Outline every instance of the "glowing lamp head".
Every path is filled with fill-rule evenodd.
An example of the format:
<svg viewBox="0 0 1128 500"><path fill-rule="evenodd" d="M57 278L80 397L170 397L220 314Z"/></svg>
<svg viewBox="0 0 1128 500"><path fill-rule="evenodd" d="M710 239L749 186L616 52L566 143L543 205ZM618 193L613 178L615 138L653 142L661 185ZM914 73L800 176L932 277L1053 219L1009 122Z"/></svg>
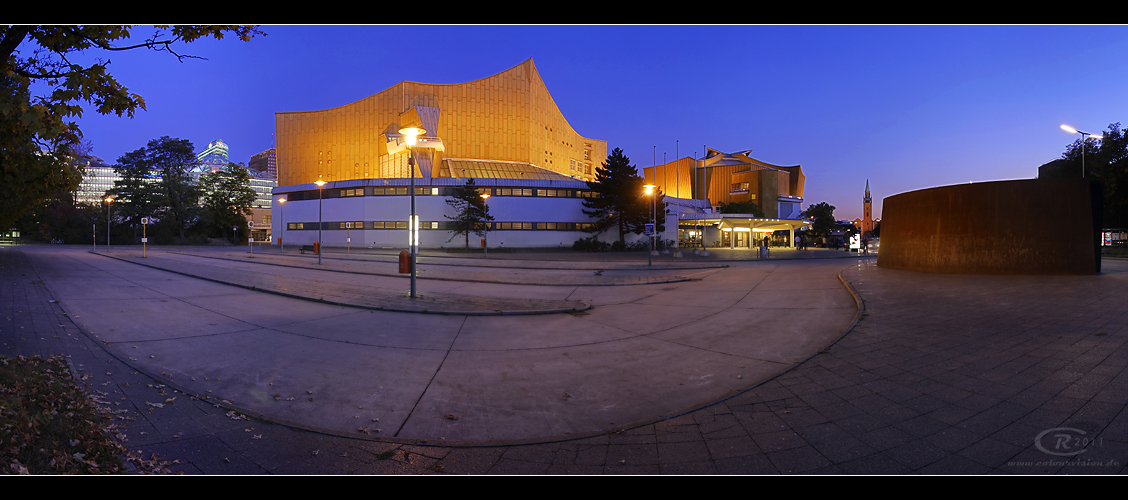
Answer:
<svg viewBox="0 0 1128 500"><path fill-rule="evenodd" d="M319 188L325 185L326 183L326 182L322 180L319 180L314 183L319 186Z"/></svg>
<svg viewBox="0 0 1128 500"><path fill-rule="evenodd" d="M1079 131L1074 128L1064 124L1063 123L1060 127L1061 129L1070 133L1079 133L1077 132Z"/></svg>
<svg viewBox="0 0 1128 500"><path fill-rule="evenodd" d="M108 197L104 200L108 203L112 203L114 201L112 197Z"/></svg>
<svg viewBox="0 0 1128 500"><path fill-rule="evenodd" d="M656 185L646 184L648 185L644 185L646 195L650 195L653 194L654 190L657 186Z"/></svg>
<svg viewBox="0 0 1128 500"><path fill-rule="evenodd" d="M490 196L491 195L487 193L484 193L480 194L480 196L483 200L487 200Z"/></svg>
<svg viewBox="0 0 1128 500"><path fill-rule="evenodd" d="M285 203L288 200L285 198L279 198L278 201L281 204Z"/></svg>
<svg viewBox="0 0 1128 500"><path fill-rule="evenodd" d="M400 129L399 132L404 135L405 141L409 146L414 146L417 142L417 137L425 134L426 132L424 129L415 127L405 127L407 128Z"/></svg>

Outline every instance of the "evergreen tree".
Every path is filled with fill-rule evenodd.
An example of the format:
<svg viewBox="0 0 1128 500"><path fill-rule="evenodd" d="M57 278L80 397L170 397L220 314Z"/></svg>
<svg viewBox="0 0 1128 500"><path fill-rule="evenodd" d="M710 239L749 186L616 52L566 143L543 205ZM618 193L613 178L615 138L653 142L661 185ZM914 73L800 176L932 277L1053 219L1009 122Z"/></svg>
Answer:
<svg viewBox="0 0 1128 500"><path fill-rule="evenodd" d="M618 228L619 247L625 247L625 236L627 232L642 233L645 225L651 221L651 201L644 193L644 182L637 172L637 168L633 166L620 148L616 148L607 156L607 161L596 169L596 180L587 182L589 188L595 192L597 197L583 199L584 213L596 220L588 232L601 233L612 228ZM656 194L660 198L655 202L660 206L665 207L660 194Z"/></svg>
<svg viewBox="0 0 1128 500"><path fill-rule="evenodd" d="M489 214L489 207L475 183L473 178L469 178L465 184L456 188L450 199L446 201L456 212L454 216L444 216L452 222L448 225L452 234L448 242L459 235L464 235L466 248L469 249L469 236L472 232L482 237L489 229L487 223L495 219Z"/></svg>

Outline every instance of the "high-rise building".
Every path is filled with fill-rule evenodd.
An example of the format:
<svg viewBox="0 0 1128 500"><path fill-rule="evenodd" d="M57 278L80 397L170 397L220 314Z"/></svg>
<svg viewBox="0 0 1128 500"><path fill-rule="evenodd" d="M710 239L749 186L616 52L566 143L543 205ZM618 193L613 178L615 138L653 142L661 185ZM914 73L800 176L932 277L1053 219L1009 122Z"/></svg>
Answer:
<svg viewBox="0 0 1128 500"><path fill-rule="evenodd" d="M252 175L260 179L277 180L276 148L272 148L252 156L248 164L248 168Z"/></svg>
<svg viewBox="0 0 1128 500"><path fill-rule="evenodd" d="M220 139L211 142L205 150L196 156L199 163L198 169L203 172L214 172L226 167L229 162L229 147Z"/></svg>

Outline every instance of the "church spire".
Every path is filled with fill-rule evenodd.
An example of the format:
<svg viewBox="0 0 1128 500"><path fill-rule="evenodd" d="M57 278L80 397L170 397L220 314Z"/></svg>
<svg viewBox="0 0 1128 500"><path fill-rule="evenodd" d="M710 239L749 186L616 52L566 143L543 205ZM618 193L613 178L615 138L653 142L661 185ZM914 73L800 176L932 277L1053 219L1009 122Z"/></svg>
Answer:
<svg viewBox="0 0 1128 500"><path fill-rule="evenodd" d="M867 180L865 191L865 196L863 197L867 200L871 198L870 193L869 181Z"/></svg>

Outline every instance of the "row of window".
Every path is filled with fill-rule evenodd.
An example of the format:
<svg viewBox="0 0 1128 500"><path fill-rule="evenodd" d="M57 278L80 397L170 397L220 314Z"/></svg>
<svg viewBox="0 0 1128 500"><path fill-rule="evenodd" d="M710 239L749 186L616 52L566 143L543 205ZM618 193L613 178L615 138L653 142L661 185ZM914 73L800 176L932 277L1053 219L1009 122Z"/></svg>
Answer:
<svg viewBox="0 0 1128 500"><path fill-rule="evenodd" d="M582 231L591 229L594 224L588 223L560 222L491 222L487 223L490 230L548 230L571 231ZM407 221L366 221L344 222L336 221L332 222L322 222L322 230L361 229L369 230L394 229L407 229ZM428 230L450 230L452 222L448 221L425 221L420 223L420 228ZM308 222L292 222L287 224L287 230L317 230L318 223Z"/></svg>
<svg viewBox="0 0 1128 500"><path fill-rule="evenodd" d="M331 198L367 196L408 196L410 187L364 187L342 189L322 190L319 195L318 190L289 193L285 195L289 201L312 200L322 197L326 199ZM597 198L599 194L590 190L564 189L512 188L501 188L485 187L478 189L480 193L496 196L537 197L560 197ZM455 187L415 187L415 196L454 196Z"/></svg>

